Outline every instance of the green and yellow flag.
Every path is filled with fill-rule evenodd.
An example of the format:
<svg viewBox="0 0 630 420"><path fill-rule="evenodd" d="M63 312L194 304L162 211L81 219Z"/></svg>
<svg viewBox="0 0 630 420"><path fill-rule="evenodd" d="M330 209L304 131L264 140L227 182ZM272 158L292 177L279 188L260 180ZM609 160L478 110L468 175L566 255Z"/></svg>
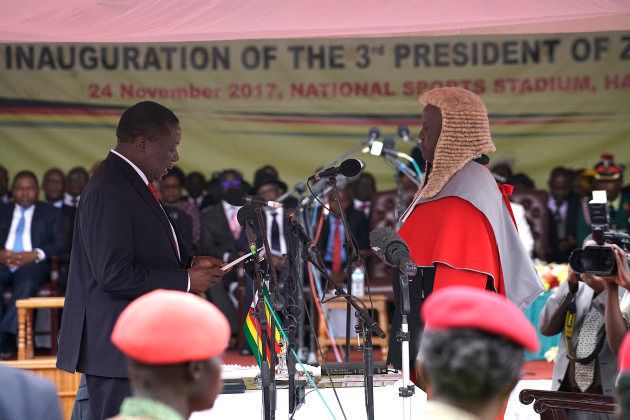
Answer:
<svg viewBox="0 0 630 420"><path fill-rule="evenodd" d="M258 294L257 292L250 306L244 325L244 334L250 348L260 367L263 355L263 349L262 336L259 322L255 314L256 307L258 303ZM282 350L280 345L281 337L279 329L283 327L276 322L274 326L274 334L271 333L271 322L273 309L269 306L270 299L267 285L263 286L265 302L266 317L268 321L266 328L268 338L273 336L273 347L274 355L279 354ZM266 349L267 362L271 364L271 351L267 342Z"/></svg>

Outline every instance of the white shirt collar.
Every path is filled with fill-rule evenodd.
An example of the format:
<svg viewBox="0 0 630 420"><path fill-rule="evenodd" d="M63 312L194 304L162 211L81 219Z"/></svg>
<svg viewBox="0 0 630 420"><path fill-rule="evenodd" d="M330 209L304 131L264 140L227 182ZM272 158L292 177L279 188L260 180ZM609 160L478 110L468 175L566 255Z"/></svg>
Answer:
<svg viewBox="0 0 630 420"><path fill-rule="evenodd" d="M110 152L118 156L129 164L138 174L146 185L149 183L148 179L146 176L136 165L123 155L111 148Z"/></svg>

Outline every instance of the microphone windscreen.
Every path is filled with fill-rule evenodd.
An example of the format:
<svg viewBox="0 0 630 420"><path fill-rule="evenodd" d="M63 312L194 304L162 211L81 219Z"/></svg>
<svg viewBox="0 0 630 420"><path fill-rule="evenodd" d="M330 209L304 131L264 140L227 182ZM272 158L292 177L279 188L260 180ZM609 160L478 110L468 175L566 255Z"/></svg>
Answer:
<svg viewBox="0 0 630 420"><path fill-rule="evenodd" d="M245 205L238 210L237 215L237 219L240 225L242 226L248 221L253 221L256 217L254 208L253 207L249 205Z"/></svg>
<svg viewBox="0 0 630 420"><path fill-rule="evenodd" d="M400 239L393 229L386 227L380 227L373 230L370 234L370 246L381 260L387 262L385 254L388 244L392 242Z"/></svg>
<svg viewBox="0 0 630 420"><path fill-rule="evenodd" d="M395 140L391 137L386 137L383 141L383 149L392 150L395 148Z"/></svg>
<svg viewBox="0 0 630 420"><path fill-rule="evenodd" d="M233 187L228 189L226 193L225 200L230 204L234 206L241 206L245 205L245 192L241 188Z"/></svg>
<svg viewBox="0 0 630 420"><path fill-rule="evenodd" d="M399 125L397 130L399 137L403 139L405 141L409 141L410 139L410 133L408 127L404 125Z"/></svg>
<svg viewBox="0 0 630 420"><path fill-rule="evenodd" d="M356 159L346 159L341 163L339 168L339 172L346 177L350 178L355 176L359 174L362 168L362 164L360 160Z"/></svg>

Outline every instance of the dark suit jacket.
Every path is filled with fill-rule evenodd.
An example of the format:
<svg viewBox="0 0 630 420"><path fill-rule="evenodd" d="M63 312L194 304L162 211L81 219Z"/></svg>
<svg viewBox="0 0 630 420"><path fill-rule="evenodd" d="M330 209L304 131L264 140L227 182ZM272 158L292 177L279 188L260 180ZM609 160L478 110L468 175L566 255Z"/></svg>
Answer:
<svg viewBox="0 0 630 420"><path fill-rule="evenodd" d="M202 210L202 227L200 249L201 255L209 255L223 260L224 253L233 253L239 251L247 252L247 244L243 232L239 239L235 240L230 229L226 214L223 208L223 203L219 203L206 208Z"/></svg>
<svg viewBox="0 0 630 420"><path fill-rule="evenodd" d="M24 420L33 419L38 419L61 420L62 416L55 386L49 380L35 376L36 375L24 371L0 365L0 400L0 419Z"/></svg>
<svg viewBox="0 0 630 420"><path fill-rule="evenodd" d="M548 218L549 223L548 236L548 253L547 260L560 263L563 262L567 262L570 254L573 249L562 251L559 247L561 241L558 237L555 217L551 211L549 211ZM578 218L581 211L581 206L579 198L571 194L568 198L567 216L565 220L565 224L566 234L577 240L578 233L577 235ZM578 248L582 246L576 242L574 248Z"/></svg>
<svg viewBox="0 0 630 420"><path fill-rule="evenodd" d="M114 324L122 310L134 299L155 289L168 289L186 291L188 286L188 277L185 267L188 259L185 250L181 248L182 258L178 259L172 239L171 228L164 212L140 177L130 165L114 154L110 153L87 184L81 196L76 215L68 284L60 334L57 367L70 372L77 370L84 373L106 377L128 377L124 356L111 342L110 337Z"/></svg>
<svg viewBox="0 0 630 420"><path fill-rule="evenodd" d="M46 254L47 260L50 256L61 254L64 248L63 225L63 218L61 210L47 203L36 202L31 227L31 240L33 248L39 248ZM0 248L4 248L10 230L15 204L11 203L0 207Z"/></svg>

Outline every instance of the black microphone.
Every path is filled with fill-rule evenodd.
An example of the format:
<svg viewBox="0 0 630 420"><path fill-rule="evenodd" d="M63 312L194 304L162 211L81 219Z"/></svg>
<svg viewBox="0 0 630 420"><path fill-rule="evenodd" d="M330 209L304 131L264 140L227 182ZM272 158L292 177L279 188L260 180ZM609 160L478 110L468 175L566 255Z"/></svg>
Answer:
<svg viewBox="0 0 630 420"><path fill-rule="evenodd" d="M404 125L399 125L397 130L399 137L403 139L403 141L407 142L411 142L412 141L408 127Z"/></svg>
<svg viewBox="0 0 630 420"><path fill-rule="evenodd" d="M370 245L380 259L390 266L396 267L405 273L415 273L417 266L409 255L409 250L405 242L395 233L393 229L386 227L382 227L374 230L370 233Z"/></svg>
<svg viewBox="0 0 630 420"><path fill-rule="evenodd" d="M225 199L228 203L234 206L244 206L246 205L263 206L274 208L282 208L284 204L274 201L267 201L258 197L247 195L241 188L235 187L228 189Z"/></svg>
<svg viewBox="0 0 630 420"><path fill-rule="evenodd" d="M378 128L377 127L373 127L369 129L368 136L368 143L370 144L374 141L378 139L379 136L380 138L380 132Z"/></svg>
<svg viewBox="0 0 630 420"><path fill-rule="evenodd" d="M237 219L239 223L241 226L245 226L246 222L250 221L253 223L254 220L256 216L255 211L253 207L249 205L244 205L238 210L237 215Z"/></svg>
<svg viewBox="0 0 630 420"><path fill-rule="evenodd" d="M249 205L245 205L239 209L237 213L237 217L238 223L242 226L246 233L247 240L249 244L249 248L250 254L254 257L256 256L257 252L256 238L252 228L254 220L256 216L255 211L253 207Z"/></svg>
<svg viewBox="0 0 630 420"><path fill-rule="evenodd" d="M315 245L310 237L306 232L303 227L300 223L294 210L287 210L287 217L289 221L308 250L311 251L315 246Z"/></svg>
<svg viewBox="0 0 630 420"><path fill-rule="evenodd" d="M363 166L362 162L360 160L351 158L343 161L339 166L330 168L324 169L316 173L308 178L309 181L318 180L322 178L326 178L335 176L341 174L348 178L353 177L359 174Z"/></svg>

